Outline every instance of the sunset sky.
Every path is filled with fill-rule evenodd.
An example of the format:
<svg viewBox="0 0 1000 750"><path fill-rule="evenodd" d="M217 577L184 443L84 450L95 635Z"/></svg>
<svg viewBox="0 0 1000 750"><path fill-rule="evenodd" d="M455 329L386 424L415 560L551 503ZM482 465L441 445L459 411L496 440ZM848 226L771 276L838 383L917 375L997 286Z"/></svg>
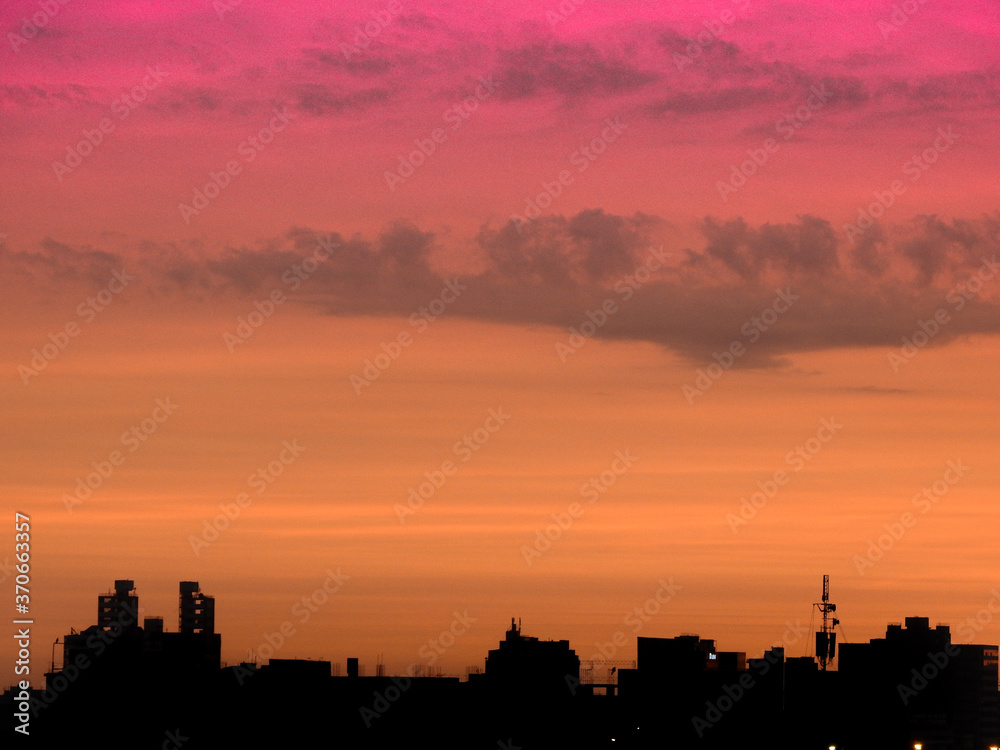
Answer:
<svg viewBox="0 0 1000 750"><path fill-rule="evenodd" d="M1000 560L996 555L1000 347L1000 130L1000 8L994 3L575 0L387 0L344 2L13 0L0 9L0 349L4 594L13 603L14 511L32 518L33 682L40 684L56 637L96 623L96 598L121 577L135 580L145 616L161 615L176 630L177 581L196 580L215 599L224 660L233 665L292 627L272 656L384 662L390 674L416 663L458 676L483 662L515 615L529 636L568 640L581 658L635 659L635 637L695 633L753 657L778 642L794 657L811 653L810 616L826 573L847 641L866 641L911 614L950 624L956 642L1000 643ZM0 650L0 683L14 682L11 638Z"/></svg>

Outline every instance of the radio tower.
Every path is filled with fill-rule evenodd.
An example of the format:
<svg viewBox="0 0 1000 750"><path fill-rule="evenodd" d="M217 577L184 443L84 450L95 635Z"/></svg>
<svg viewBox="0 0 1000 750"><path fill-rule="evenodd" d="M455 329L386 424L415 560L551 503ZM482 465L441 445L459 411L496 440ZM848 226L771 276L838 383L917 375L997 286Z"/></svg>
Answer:
<svg viewBox="0 0 1000 750"><path fill-rule="evenodd" d="M836 657L836 638L835 627L839 624L840 620L830 615L836 611L836 605L829 602L829 575L823 575L823 581L822 602L813 604L822 612L822 629L816 632L816 653L821 670L826 671L829 663Z"/></svg>

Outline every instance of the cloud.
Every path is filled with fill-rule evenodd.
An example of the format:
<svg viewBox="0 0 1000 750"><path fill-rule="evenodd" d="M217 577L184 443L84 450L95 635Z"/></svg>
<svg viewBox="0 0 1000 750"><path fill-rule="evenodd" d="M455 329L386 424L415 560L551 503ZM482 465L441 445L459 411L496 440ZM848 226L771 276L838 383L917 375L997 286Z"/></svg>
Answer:
<svg viewBox="0 0 1000 750"><path fill-rule="evenodd" d="M496 77L504 83L501 99L519 99L553 93L566 97L581 98L603 97L634 91L662 78L662 74L644 70L630 63L610 50L599 50L592 44L570 44L549 39L517 46L501 51L496 68Z"/></svg>
<svg viewBox="0 0 1000 750"><path fill-rule="evenodd" d="M647 215L621 216L594 209L571 216L545 216L518 231L511 224L483 227L464 247L480 258L482 271L461 276L469 289L449 310L449 315L504 324L545 325L564 330L578 325L610 298L619 309L595 335L599 338L653 342L699 362L744 336L743 327L769 309L780 294L795 300L739 364L762 367L784 365L794 353L843 347L894 346L943 307L952 319L931 344L939 345L969 333L1000 334L1000 279L990 263L1000 249L1000 215L948 222L928 216L902 226L879 226L871 240L854 247L840 240L827 220L806 215L791 223L753 226L742 220L704 219L699 226L703 241L699 248L683 248L664 240L673 230L662 218ZM325 244L334 249L311 276L301 298L330 316L408 315L438 295L449 274L445 249L435 234L408 223L396 223L375 238L345 237L300 227L250 246L224 248L213 253L194 246L144 246L143 251L112 252L47 240L33 252L0 248L0 269L11 284L102 284L112 270L126 266L157 294L200 299L219 296L253 299L281 286L284 273Z"/></svg>
<svg viewBox="0 0 1000 750"><path fill-rule="evenodd" d="M20 111L41 108L49 108L70 106L85 107L104 103L96 100L90 88L75 84L55 85L33 85L0 85L0 108Z"/></svg>
<svg viewBox="0 0 1000 750"><path fill-rule="evenodd" d="M391 91L384 89L369 89L351 92L338 91L331 87L320 84L302 84L297 87L295 94L297 100L298 108L310 115L317 116L324 116L330 114L338 114L354 110L363 109L371 105L387 101L391 96Z"/></svg>
<svg viewBox="0 0 1000 750"><path fill-rule="evenodd" d="M798 106L817 85L830 91L829 102L844 110L856 110L865 123L892 117L940 118L949 113L986 117L1000 105L1000 69L991 58L972 59L953 70L915 66L911 53L873 54L874 47L845 46L839 53L799 59L790 48L767 41L772 34L792 33L815 22L803 17L788 17L785 6L761 7L705 40L707 13L666 8L632 17L589 17L594 25L584 37L549 28L537 7L511 8L487 26L475 13L438 2L409 7L375 30L370 9L344 8L333 16L323 3L300 9L300 22L274 35L272 10L239 6L219 20L208 2L203 8L162 10L140 24L139 16L123 18L104 8L95 16L60 16L62 36L45 40L46 53L63 62L62 84L54 84L45 70L17 56L0 92L0 106L26 116L36 107L106 105L142 78L146 64L162 65L171 74L150 108L171 119L182 112L208 119L217 127L219 113L247 114L292 99L310 116L348 119L362 109L434 101L446 103L465 93L478 75L493 75L501 84L495 102L513 108L530 101L578 104L583 100L626 100L635 113L657 121L665 116L731 112L754 118L783 104ZM831 25L857 23L849 13L827 19ZM978 39L971 30L955 28L956 41ZM691 59L679 68L678 56Z"/></svg>
<svg viewBox="0 0 1000 750"><path fill-rule="evenodd" d="M497 277L507 281L541 284L558 287L603 281L632 267L638 250L648 245L646 233L660 222L657 218L640 216L630 219L608 215L599 210L588 210L570 218L549 216L519 232L511 223L499 229L483 229L476 241L486 252Z"/></svg>

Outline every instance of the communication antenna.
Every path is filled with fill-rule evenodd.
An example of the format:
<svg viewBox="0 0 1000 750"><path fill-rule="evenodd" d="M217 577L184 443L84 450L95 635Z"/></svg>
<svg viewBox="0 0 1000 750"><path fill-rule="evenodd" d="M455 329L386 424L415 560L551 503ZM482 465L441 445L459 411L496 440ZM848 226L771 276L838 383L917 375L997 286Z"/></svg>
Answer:
<svg viewBox="0 0 1000 750"><path fill-rule="evenodd" d="M820 669L826 671L829 663L836 657L836 636L835 629L840 620L831 616L836 610L836 604L830 603L829 588L829 575L823 575L823 582L822 601L813 605L821 610L822 622L821 630L815 633L816 643L816 655L819 661Z"/></svg>

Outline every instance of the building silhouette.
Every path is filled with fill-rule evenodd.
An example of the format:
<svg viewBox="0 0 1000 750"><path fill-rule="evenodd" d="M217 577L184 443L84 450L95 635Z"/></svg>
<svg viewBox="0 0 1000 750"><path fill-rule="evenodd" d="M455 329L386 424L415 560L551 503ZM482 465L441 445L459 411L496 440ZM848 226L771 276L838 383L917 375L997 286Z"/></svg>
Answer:
<svg viewBox="0 0 1000 750"><path fill-rule="evenodd" d="M221 636L214 631L215 601L194 582L180 582L177 630L169 633L161 616L139 620L139 601L133 580L116 580L112 591L98 596L97 623L64 636L62 664L48 672L45 691L32 691L33 742L44 748L93 743L131 748L262 748L333 743L344 747L393 748L419 743L441 748L496 750L506 748L633 748L714 749L749 743L774 748L912 748L918 741L927 750L983 750L1000 742L997 645L953 644L948 625L931 626L927 617L908 617L868 643L840 643L836 660L830 648L825 671L816 657L791 657L778 645L751 659L744 652L719 650L715 641L691 634L637 638L635 667L616 669L606 685L580 684L581 662L568 640L544 640L524 634L514 618L497 647L486 652L484 669L467 678L430 676L413 667L407 674L367 677L357 657L347 657L344 677L339 662L279 658L227 667L220 664ZM8 709L16 694L10 689L0 697L0 708Z"/></svg>
<svg viewBox="0 0 1000 750"><path fill-rule="evenodd" d="M114 592L98 596L98 612L97 627L105 631L119 627L124 623L128 623L128 627L136 627L138 623L135 617L128 617L139 612L138 597L135 593L133 580L116 580L114 586Z"/></svg>
<svg viewBox="0 0 1000 750"><path fill-rule="evenodd" d="M32 692L34 723L32 742L44 748L65 746L82 738L123 747L164 747L165 734L185 724L190 727L211 725L212 694L217 691L220 675L221 635L214 632L214 600L200 592L197 582L180 583L178 632L167 632L162 617L145 617L140 624L139 598L132 580L115 580L113 592L97 595L97 623L79 631L74 629L62 639L62 663L46 672L46 689Z"/></svg>
<svg viewBox="0 0 1000 750"><path fill-rule="evenodd" d="M179 632L184 633L201 633L210 634L214 633L214 598L200 593L198 582L186 581L179 584L180 595L179 614Z"/></svg>
<svg viewBox="0 0 1000 750"><path fill-rule="evenodd" d="M903 624L888 624L885 637L862 644L842 644L839 668L844 710L856 716L877 722L879 736L888 742L921 743L927 748L946 747L961 750L987 748L1000 737L1000 705L997 692L998 676L997 645L953 644L949 626L940 624L931 628L927 617L907 617ZM845 733L845 740L857 740L861 732Z"/></svg>
<svg viewBox="0 0 1000 750"><path fill-rule="evenodd" d="M132 580L115 580L114 593L98 595L98 623L80 632L72 631L63 638L63 665L76 664L82 660L109 665L113 662L120 662L123 669L185 673L202 673L218 671L221 657L221 635L214 632L214 598L201 593L197 582L181 582L179 586L179 605L178 632L166 632L162 617L146 617L139 625L139 600ZM54 670L46 677L53 678L60 673Z"/></svg>
<svg viewBox="0 0 1000 750"><path fill-rule="evenodd" d="M542 641L536 637L524 636L515 618L511 618L511 625L497 649L490 650L486 659L484 677L487 682L501 690L514 690L521 693L546 694L562 697L567 694L567 678L579 682L580 670L580 659L571 648L567 640L553 641Z"/></svg>

